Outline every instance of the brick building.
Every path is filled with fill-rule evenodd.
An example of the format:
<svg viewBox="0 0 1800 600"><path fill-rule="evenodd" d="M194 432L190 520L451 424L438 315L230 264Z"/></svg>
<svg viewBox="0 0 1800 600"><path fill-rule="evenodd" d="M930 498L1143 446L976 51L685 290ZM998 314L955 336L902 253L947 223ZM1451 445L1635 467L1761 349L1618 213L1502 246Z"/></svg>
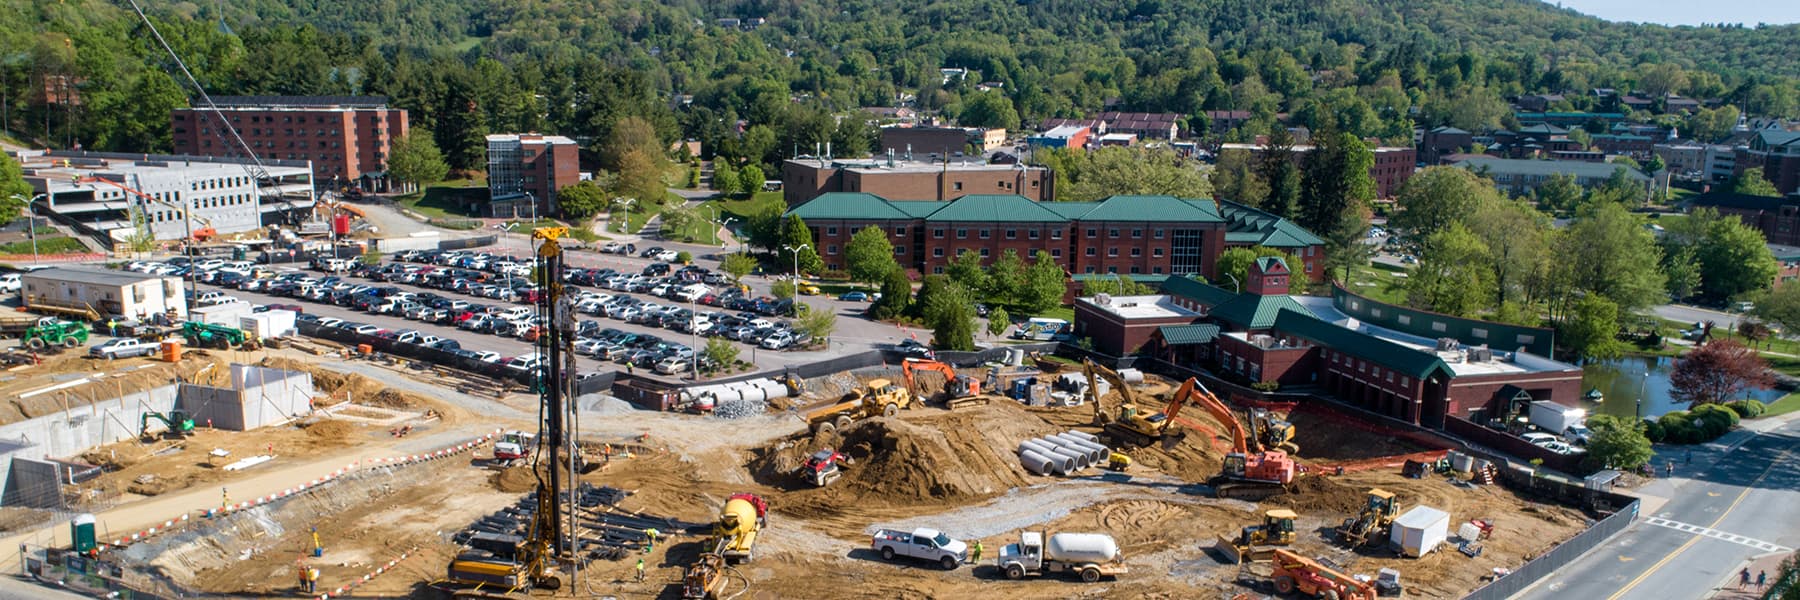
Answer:
<svg viewBox="0 0 1800 600"><path fill-rule="evenodd" d="M579 147L574 140L561 136L547 136L536 134L495 134L487 136L488 179L490 195L489 216L509 218L526 217L535 214L531 204L535 198L537 211L545 215L554 214L559 211L558 190L580 182Z"/></svg>
<svg viewBox="0 0 1800 600"><path fill-rule="evenodd" d="M1305 273L1315 280L1323 275L1323 241L1286 220L1230 202L1182 199L1169 196L1115 196L1096 202L1038 202L1016 195L976 194L948 202L890 200L871 194L826 194L787 211L804 219L827 269L844 269L844 249L855 232L871 225L887 231L900 265L927 274L941 273L962 251L975 252L989 262L1010 249L1027 258L1043 250L1072 274L1213 274L1216 259L1227 247L1259 245L1278 248L1306 260Z"/></svg>
<svg viewBox="0 0 1800 600"><path fill-rule="evenodd" d="M1449 126L1441 126L1425 132L1422 136L1418 149L1418 160L1430 165L1441 164L1445 157L1467 151L1473 147L1473 137L1470 132Z"/></svg>
<svg viewBox="0 0 1800 600"><path fill-rule="evenodd" d="M1375 161L1369 172L1376 184L1378 198L1392 198L1398 191L1400 187L1416 170L1418 152L1412 147L1384 147L1371 148ZM1260 144L1227 143L1220 146L1221 153L1228 150L1240 150L1248 152L1259 161L1268 147ZM1315 147L1311 145L1297 144L1291 148L1296 161L1304 161Z"/></svg>
<svg viewBox="0 0 1800 600"><path fill-rule="evenodd" d="M1759 132L1749 140L1749 144L1736 150L1735 174L1746 170L1759 167L1763 168L1765 178L1772 182L1781 194L1786 195L1800 191L1800 132L1763 130Z"/></svg>
<svg viewBox="0 0 1800 600"><path fill-rule="evenodd" d="M1138 135L1140 139L1147 140L1173 141L1180 136L1179 126L1182 119L1181 115L1173 113L1142 113L1109 111L1094 115L1096 119L1106 123L1106 129L1100 133L1129 133Z"/></svg>
<svg viewBox="0 0 1800 600"><path fill-rule="evenodd" d="M1126 354L1135 353L1155 340L1165 327L1190 325L1200 320L1201 315L1174 303L1168 296L1160 295L1130 296L1102 296L1077 298L1073 305L1076 320L1085 324L1082 335L1091 338L1097 347L1120 348Z"/></svg>
<svg viewBox="0 0 1800 600"><path fill-rule="evenodd" d="M222 96L211 99L258 158L313 162L316 181L337 186L356 186L372 192L401 191L385 174L392 141L405 136L409 128L407 111L388 107L385 96L337 96L315 97L291 96ZM247 156L210 108L176 108L171 113L172 140L176 154L201 156L242 157Z"/></svg>
<svg viewBox="0 0 1800 600"><path fill-rule="evenodd" d="M1145 315L1102 311L1095 298L1078 300L1072 335L1094 339L1096 350L1109 354L1150 354L1190 367L1205 367L1240 380L1313 388L1355 406L1423 426L1444 428L1448 416L1479 422L1516 411L1521 403L1544 399L1577 406L1581 389L1581 368L1546 358L1553 341L1551 330L1464 319L1379 303L1338 288L1331 298L1287 295L1291 273L1280 259L1266 258L1253 263L1244 293L1235 293L1187 278L1169 277L1161 289L1170 303L1188 312L1161 310ZM1165 305L1154 297L1133 297L1137 307ZM1134 347L1139 331L1150 335ZM1175 322L1193 313L1189 323Z"/></svg>
<svg viewBox="0 0 1800 600"><path fill-rule="evenodd" d="M1692 207L1713 207L1721 214L1737 216L1745 224L1761 231L1767 243L1788 246L1800 246L1800 200L1790 198L1757 196L1733 193L1728 191L1712 191L1697 197L1690 202Z"/></svg>
<svg viewBox="0 0 1800 600"><path fill-rule="evenodd" d="M979 153L988 150L986 139L987 130L944 127L886 127L881 129L878 153L891 153L897 156L924 158L931 156L946 157L964 154L973 146ZM1004 141L1005 130L1001 129L1000 136Z"/></svg>
<svg viewBox="0 0 1800 600"><path fill-rule="evenodd" d="M923 200L946 201L973 194L996 194L1019 195L1034 200L1054 199L1054 176L1048 168L1015 164L989 164L976 159L963 159L938 162L902 160L891 156L867 159L835 159L805 158L786 160L781 167L785 203L792 208L825 194L839 192L874 194L888 200Z"/></svg>

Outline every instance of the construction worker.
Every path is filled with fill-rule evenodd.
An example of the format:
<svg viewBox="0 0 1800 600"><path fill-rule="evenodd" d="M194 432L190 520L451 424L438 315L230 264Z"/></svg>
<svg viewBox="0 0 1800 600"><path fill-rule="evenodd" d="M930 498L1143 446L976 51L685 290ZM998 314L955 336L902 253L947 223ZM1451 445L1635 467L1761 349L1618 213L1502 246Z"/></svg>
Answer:
<svg viewBox="0 0 1800 600"><path fill-rule="evenodd" d="M650 528L644 531L648 540L644 550L645 554L651 553L659 535L659 531L654 528Z"/></svg>
<svg viewBox="0 0 1800 600"><path fill-rule="evenodd" d="M975 540L972 547L970 557L970 564L978 564L980 563L983 550L983 546L980 540Z"/></svg>
<svg viewBox="0 0 1800 600"><path fill-rule="evenodd" d="M642 582L645 580L645 565L644 560L641 558L636 561L636 582Z"/></svg>
<svg viewBox="0 0 1800 600"><path fill-rule="evenodd" d="M109 335L113 337L117 337L117 323L116 319L110 318L107 323L109 331Z"/></svg>
<svg viewBox="0 0 1800 600"><path fill-rule="evenodd" d="M307 571L308 581L308 593L316 593L317 583L320 577L320 571L318 568L309 566Z"/></svg>

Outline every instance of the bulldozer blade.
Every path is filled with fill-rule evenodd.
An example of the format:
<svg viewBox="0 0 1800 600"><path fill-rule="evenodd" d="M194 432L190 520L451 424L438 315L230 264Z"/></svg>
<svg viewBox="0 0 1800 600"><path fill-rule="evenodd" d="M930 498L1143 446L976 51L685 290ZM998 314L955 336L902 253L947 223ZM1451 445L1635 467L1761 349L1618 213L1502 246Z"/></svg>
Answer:
<svg viewBox="0 0 1800 600"><path fill-rule="evenodd" d="M1242 564L1244 556L1244 549L1239 548L1231 537L1222 535L1217 540L1213 549L1223 557L1226 564Z"/></svg>

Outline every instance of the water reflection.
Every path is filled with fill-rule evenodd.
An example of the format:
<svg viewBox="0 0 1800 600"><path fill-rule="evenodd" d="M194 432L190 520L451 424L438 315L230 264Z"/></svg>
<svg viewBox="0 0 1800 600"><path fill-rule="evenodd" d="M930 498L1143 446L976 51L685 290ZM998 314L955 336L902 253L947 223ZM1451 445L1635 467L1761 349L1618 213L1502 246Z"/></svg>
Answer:
<svg viewBox="0 0 1800 600"><path fill-rule="evenodd" d="M1588 363L1583 368L1583 393L1597 389L1604 395L1604 401L1597 404L1589 401L1584 397L1582 404L1591 414L1600 413L1623 417L1641 416L1652 417L1687 408L1686 404L1673 401L1670 396L1669 372L1675 359L1667 357L1628 357L1609 361ZM1749 390L1747 397L1765 402L1771 402L1783 396L1784 392L1769 390ZM1637 401L1638 397L1643 399L1641 409Z"/></svg>

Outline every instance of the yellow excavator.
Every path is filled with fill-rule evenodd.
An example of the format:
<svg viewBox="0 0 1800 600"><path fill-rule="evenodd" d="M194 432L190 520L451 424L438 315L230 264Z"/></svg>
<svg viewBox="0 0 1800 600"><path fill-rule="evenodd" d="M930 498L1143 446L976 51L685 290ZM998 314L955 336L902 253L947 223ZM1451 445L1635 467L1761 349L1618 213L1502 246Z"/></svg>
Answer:
<svg viewBox="0 0 1800 600"><path fill-rule="evenodd" d="M1336 531L1340 542L1351 548L1361 545L1378 545L1386 542L1394 519L1398 516L1400 507L1395 494L1379 488L1373 488L1368 491L1365 506L1357 517L1347 519Z"/></svg>
<svg viewBox="0 0 1800 600"><path fill-rule="evenodd" d="M869 381L865 388L854 391L839 403L809 412L806 417L809 427L816 433L828 432L848 428L859 420L881 416L895 416L900 410L913 407L913 396L911 392L887 379L874 379Z"/></svg>
<svg viewBox="0 0 1800 600"><path fill-rule="evenodd" d="M1265 512L1263 523L1243 527L1237 537L1220 536L1215 548L1233 564L1241 564L1245 562L1265 562L1273 558L1274 546L1291 546L1296 540L1295 522L1299 516L1294 512L1286 509L1276 509Z"/></svg>
<svg viewBox="0 0 1800 600"><path fill-rule="evenodd" d="M1132 389L1116 371L1085 359L1083 367L1087 382L1086 399L1092 403L1094 425L1101 427L1115 437L1131 441L1137 446L1146 446L1161 435L1161 424L1150 419L1151 413L1140 410L1136 403ZM1116 413L1109 412L1100 392L1099 382L1102 378L1117 392L1120 399Z"/></svg>
<svg viewBox="0 0 1800 600"><path fill-rule="evenodd" d="M1249 419L1252 436L1257 446L1252 451L1278 450L1292 454L1298 453L1300 447L1294 442L1295 428L1292 423L1263 408L1250 409Z"/></svg>

